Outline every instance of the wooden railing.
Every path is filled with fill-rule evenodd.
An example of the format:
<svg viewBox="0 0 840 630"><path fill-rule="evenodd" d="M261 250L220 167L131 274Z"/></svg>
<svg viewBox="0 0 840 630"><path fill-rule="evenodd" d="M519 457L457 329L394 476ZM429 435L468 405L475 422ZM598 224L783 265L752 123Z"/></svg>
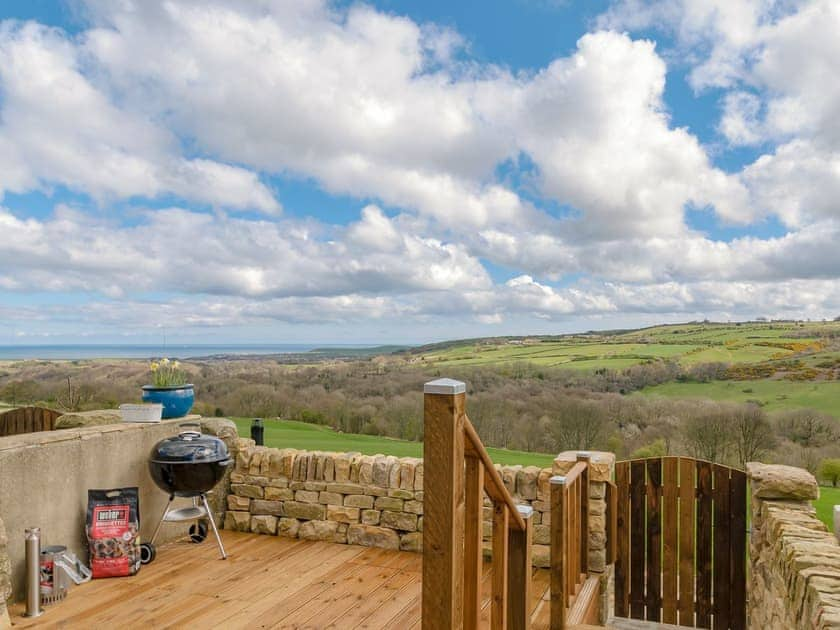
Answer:
<svg viewBox="0 0 840 630"><path fill-rule="evenodd" d="M422 626L426 630L478 628L482 605L481 584L483 573L482 542L482 516L485 492L493 505L490 623L493 629L524 629L530 626L532 508L515 504L465 412L465 384L451 379L439 379L424 386L424 500Z"/></svg>
<svg viewBox="0 0 840 630"><path fill-rule="evenodd" d="M552 630L564 630L569 622L569 613L573 598L580 593L588 574L588 565L589 459L587 455L580 454L578 460L565 476L553 476L550 480L551 536L551 593L550 622Z"/></svg>

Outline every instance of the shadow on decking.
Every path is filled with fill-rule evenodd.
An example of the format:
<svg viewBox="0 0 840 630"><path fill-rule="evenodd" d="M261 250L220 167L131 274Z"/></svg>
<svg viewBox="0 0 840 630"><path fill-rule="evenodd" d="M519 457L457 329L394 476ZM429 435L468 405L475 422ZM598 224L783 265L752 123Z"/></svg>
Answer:
<svg viewBox="0 0 840 630"><path fill-rule="evenodd" d="M200 545L183 542L160 547L155 562L142 568L137 576L94 581L72 589L66 600L46 608L43 616L34 620L22 617L23 605L17 604L11 611L14 628L51 626L68 628L113 627L332 628L398 628L402 630L420 627L422 563L421 554L224 531L222 536L230 558L222 562L211 539ZM534 629L548 628L549 602L543 598L549 582L548 570L534 570L532 602ZM485 564L483 623L489 628L490 566Z"/></svg>

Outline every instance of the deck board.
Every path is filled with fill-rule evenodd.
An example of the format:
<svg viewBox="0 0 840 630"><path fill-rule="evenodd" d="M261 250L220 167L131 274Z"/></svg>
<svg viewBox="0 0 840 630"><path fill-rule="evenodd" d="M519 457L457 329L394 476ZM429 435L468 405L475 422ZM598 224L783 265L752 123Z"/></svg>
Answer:
<svg viewBox="0 0 840 630"><path fill-rule="evenodd" d="M14 629L36 627L79 628L114 626L133 628L333 628L406 629L420 627L421 607L422 558L421 554L223 531L222 536L230 558L222 562L212 538L199 545L183 541L159 547L156 560L133 577L98 580L73 588L65 601L45 608L45 615L35 620L22 617L23 604L16 604L10 610ZM535 630L547 628L547 602L543 597L549 581L546 569L533 571L532 613ZM483 623L489 622L490 566L485 563L482 585Z"/></svg>

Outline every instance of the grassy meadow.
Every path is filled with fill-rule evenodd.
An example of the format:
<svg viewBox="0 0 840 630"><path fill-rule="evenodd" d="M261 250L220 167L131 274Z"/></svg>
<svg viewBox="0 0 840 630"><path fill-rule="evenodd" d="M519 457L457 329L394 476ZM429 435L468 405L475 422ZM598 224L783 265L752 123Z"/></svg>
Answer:
<svg viewBox="0 0 840 630"><path fill-rule="evenodd" d="M264 441L266 446L281 448L343 452L359 452L366 455L384 454L400 457L422 457L422 443L377 436L343 433L337 432L329 427L300 422L281 420L265 420ZM554 455L493 448L486 448L493 462L500 464L547 467L551 465ZM251 418L234 418L240 436L250 436Z"/></svg>
<svg viewBox="0 0 840 630"><path fill-rule="evenodd" d="M829 486L820 486L820 498L813 502L816 509L818 518L826 524L831 532L833 530L833 509L834 505L840 505L840 488L836 488Z"/></svg>

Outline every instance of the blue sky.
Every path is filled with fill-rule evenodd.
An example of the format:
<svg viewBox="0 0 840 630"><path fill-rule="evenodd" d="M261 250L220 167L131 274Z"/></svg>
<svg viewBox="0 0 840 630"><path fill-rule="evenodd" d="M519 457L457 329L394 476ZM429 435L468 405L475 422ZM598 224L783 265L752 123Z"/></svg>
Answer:
<svg viewBox="0 0 840 630"><path fill-rule="evenodd" d="M840 191L840 136L834 114L840 106L837 32L840 8L829 0L778 2L699 0L416 2L385 0L377 3L192 0L139 2L9 0L0 7L0 343L160 343L165 327L169 341L186 343L415 342L479 335L555 333L710 318L788 317L821 319L840 313L837 202Z"/></svg>

